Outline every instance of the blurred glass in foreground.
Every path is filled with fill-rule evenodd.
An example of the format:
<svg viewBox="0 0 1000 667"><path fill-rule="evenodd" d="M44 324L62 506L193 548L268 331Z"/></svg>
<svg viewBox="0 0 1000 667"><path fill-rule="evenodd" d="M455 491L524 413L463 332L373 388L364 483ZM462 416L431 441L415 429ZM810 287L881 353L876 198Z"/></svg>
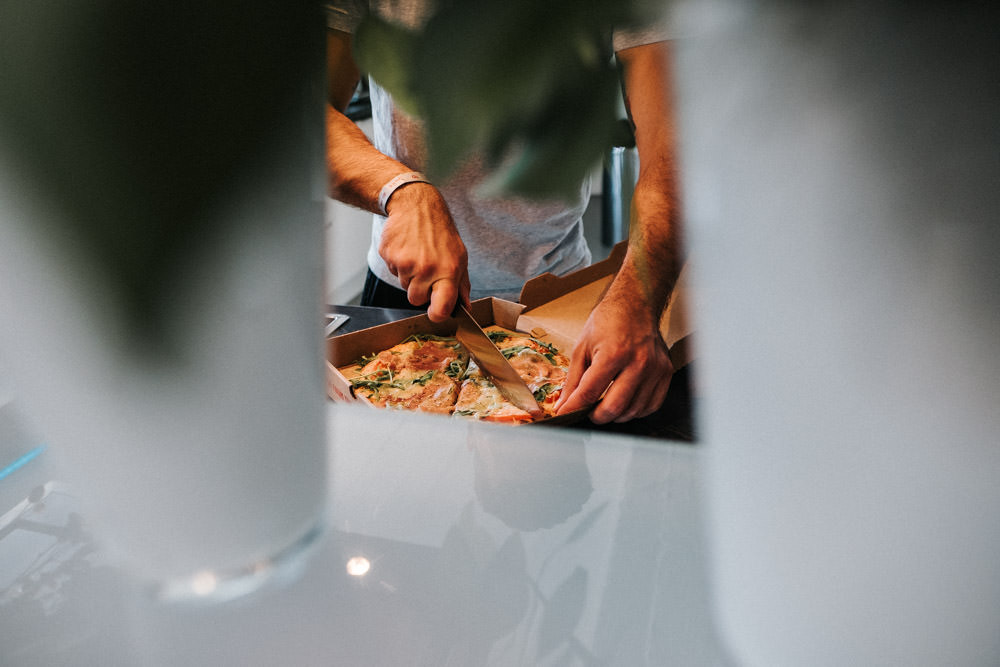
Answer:
<svg viewBox="0 0 1000 667"><path fill-rule="evenodd" d="M49 443L64 475L94 507L90 515L109 547L136 575L170 597L238 594L256 585L310 541L322 522L325 484L321 316L324 168L322 154L322 17L313 2L163 3L89 0L49 4L14 1L0 7L0 285L0 345L9 360L18 401Z"/></svg>
<svg viewBox="0 0 1000 667"><path fill-rule="evenodd" d="M995 226L1000 207L1000 91L995 84L999 50L996 11L985 4L732 2L674 2L673 11L681 31L677 60L686 207L698 295L700 377L705 396L699 410L709 455L713 561L720 626L736 661L749 665L986 665L1000 662L1000 446L1000 354L1000 237Z"/></svg>

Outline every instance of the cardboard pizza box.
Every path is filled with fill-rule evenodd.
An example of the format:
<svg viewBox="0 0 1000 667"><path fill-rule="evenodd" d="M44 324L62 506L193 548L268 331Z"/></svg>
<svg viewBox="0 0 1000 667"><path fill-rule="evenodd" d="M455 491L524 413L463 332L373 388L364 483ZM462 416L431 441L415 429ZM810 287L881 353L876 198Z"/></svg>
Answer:
<svg viewBox="0 0 1000 667"><path fill-rule="evenodd" d="M627 249L627 241L622 241L614 247L608 258L562 277L551 274L544 274L526 282L518 301L525 308L518 317L516 329L526 332L544 332L547 336L537 336L551 342L562 341L574 342L579 339L587 319L621 266ZM661 333L670 351L671 360L676 370L690 363L693 353L690 338L693 330L689 316L688 302L690 298L689 270L686 264L682 269L661 322Z"/></svg>
<svg viewBox="0 0 1000 667"><path fill-rule="evenodd" d="M554 345L569 356L589 315L624 260L626 245L624 241L616 246L607 259L561 277L545 274L526 282L517 303L493 297L477 300L471 304L470 311L481 327L495 325L526 333ZM332 400L350 402L368 402L352 393L350 379L340 370L351 365L361 357L391 347L415 333L425 333L446 336L455 334L456 323L452 320L434 324L425 313L331 338L327 340L327 394ZM685 266L661 323L661 331L668 346L674 366L679 369L690 361L691 349L688 343L691 331L687 314L688 286ZM539 422L563 421L562 416Z"/></svg>

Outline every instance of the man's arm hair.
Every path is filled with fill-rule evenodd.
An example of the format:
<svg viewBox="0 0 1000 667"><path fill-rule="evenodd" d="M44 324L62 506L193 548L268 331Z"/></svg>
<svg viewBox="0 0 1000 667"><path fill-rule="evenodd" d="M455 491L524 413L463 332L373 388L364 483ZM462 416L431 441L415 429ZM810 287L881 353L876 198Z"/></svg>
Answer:
<svg viewBox="0 0 1000 667"><path fill-rule="evenodd" d="M326 149L330 197L373 213L380 213L379 196L381 188L399 174L411 171L409 167L385 155L376 149L362 131L344 112L353 96L360 78L360 72L351 54L351 37L349 33L331 29L327 29L327 80Z"/></svg>
<svg viewBox="0 0 1000 667"><path fill-rule="evenodd" d="M628 253L619 275L636 295L640 295L657 319L665 306L683 264L682 232L675 118L673 102L669 42L657 42L623 50L617 54L623 75L623 87L626 109L634 128L640 168L633 196Z"/></svg>

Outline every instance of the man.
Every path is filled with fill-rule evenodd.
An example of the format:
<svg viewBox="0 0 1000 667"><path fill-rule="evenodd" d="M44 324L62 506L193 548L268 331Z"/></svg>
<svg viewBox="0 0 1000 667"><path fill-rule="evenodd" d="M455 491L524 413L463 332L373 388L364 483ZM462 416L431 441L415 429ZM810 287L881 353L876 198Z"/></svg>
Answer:
<svg viewBox="0 0 1000 667"><path fill-rule="evenodd" d="M403 113L375 81L371 83L376 146L343 114L361 75L351 56L351 30L356 21L348 8L335 7L328 14L328 70L327 149L331 196L377 214L368 258L370 270L363 301L366 305L392 305L393 294L413 305L428 304L428 316L436 322L448 318L457 301L489 295L515 297L524 281L544 272L567 273L591 262L583 235L581 217L590 191L585 186L575 204L478 197L474 186L485 178L481 162L470 158L446 183L430 184L419 172L426 158L419 122ZM624 264L590 316L572 355L571 370L558 407L563 413L596 403L590 417L595 423L621 422L653 413L664 401L673 371L658 325L682 263L673 119L669 88L668 44L664 41L617 42L615 51L622 70L626 106L634 126L641 168L633 195L634 223ZM421 19L412 2L408 5L406 18L411 23Z"/></svg>

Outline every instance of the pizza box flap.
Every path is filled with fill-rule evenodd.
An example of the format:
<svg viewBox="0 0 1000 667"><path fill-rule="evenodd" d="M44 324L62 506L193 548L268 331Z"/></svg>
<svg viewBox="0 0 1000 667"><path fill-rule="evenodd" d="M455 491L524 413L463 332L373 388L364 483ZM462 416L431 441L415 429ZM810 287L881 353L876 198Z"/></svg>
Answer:
<svg viewBox="0 0 1000 667"><path fill-rule="evenodd" d="M563 341L576 341L580 337L587 318L604 293L624 259L626 245L624 241L616 245L608 259L563 277L546 274L528 282L522 292L522 303L525 309L517 320L516 329ZM686 264L682 269L668 306L661 321L661 332L671 352L671 358L676 369L686 365L692 357L688 336L692 333L688 303L690 297L689 272Z"/></svg>
<svg viewBox="0 0 1000 667"><path fill-rule="evenodd" d="M519 301L528 310L535 308L569 293L592 282L615 274L624 260L627 248L627 241L623 241L616 244L607 258L564 276L557 276L551 273L546 273L531 279L525 283L520 294Z"/></svg>

